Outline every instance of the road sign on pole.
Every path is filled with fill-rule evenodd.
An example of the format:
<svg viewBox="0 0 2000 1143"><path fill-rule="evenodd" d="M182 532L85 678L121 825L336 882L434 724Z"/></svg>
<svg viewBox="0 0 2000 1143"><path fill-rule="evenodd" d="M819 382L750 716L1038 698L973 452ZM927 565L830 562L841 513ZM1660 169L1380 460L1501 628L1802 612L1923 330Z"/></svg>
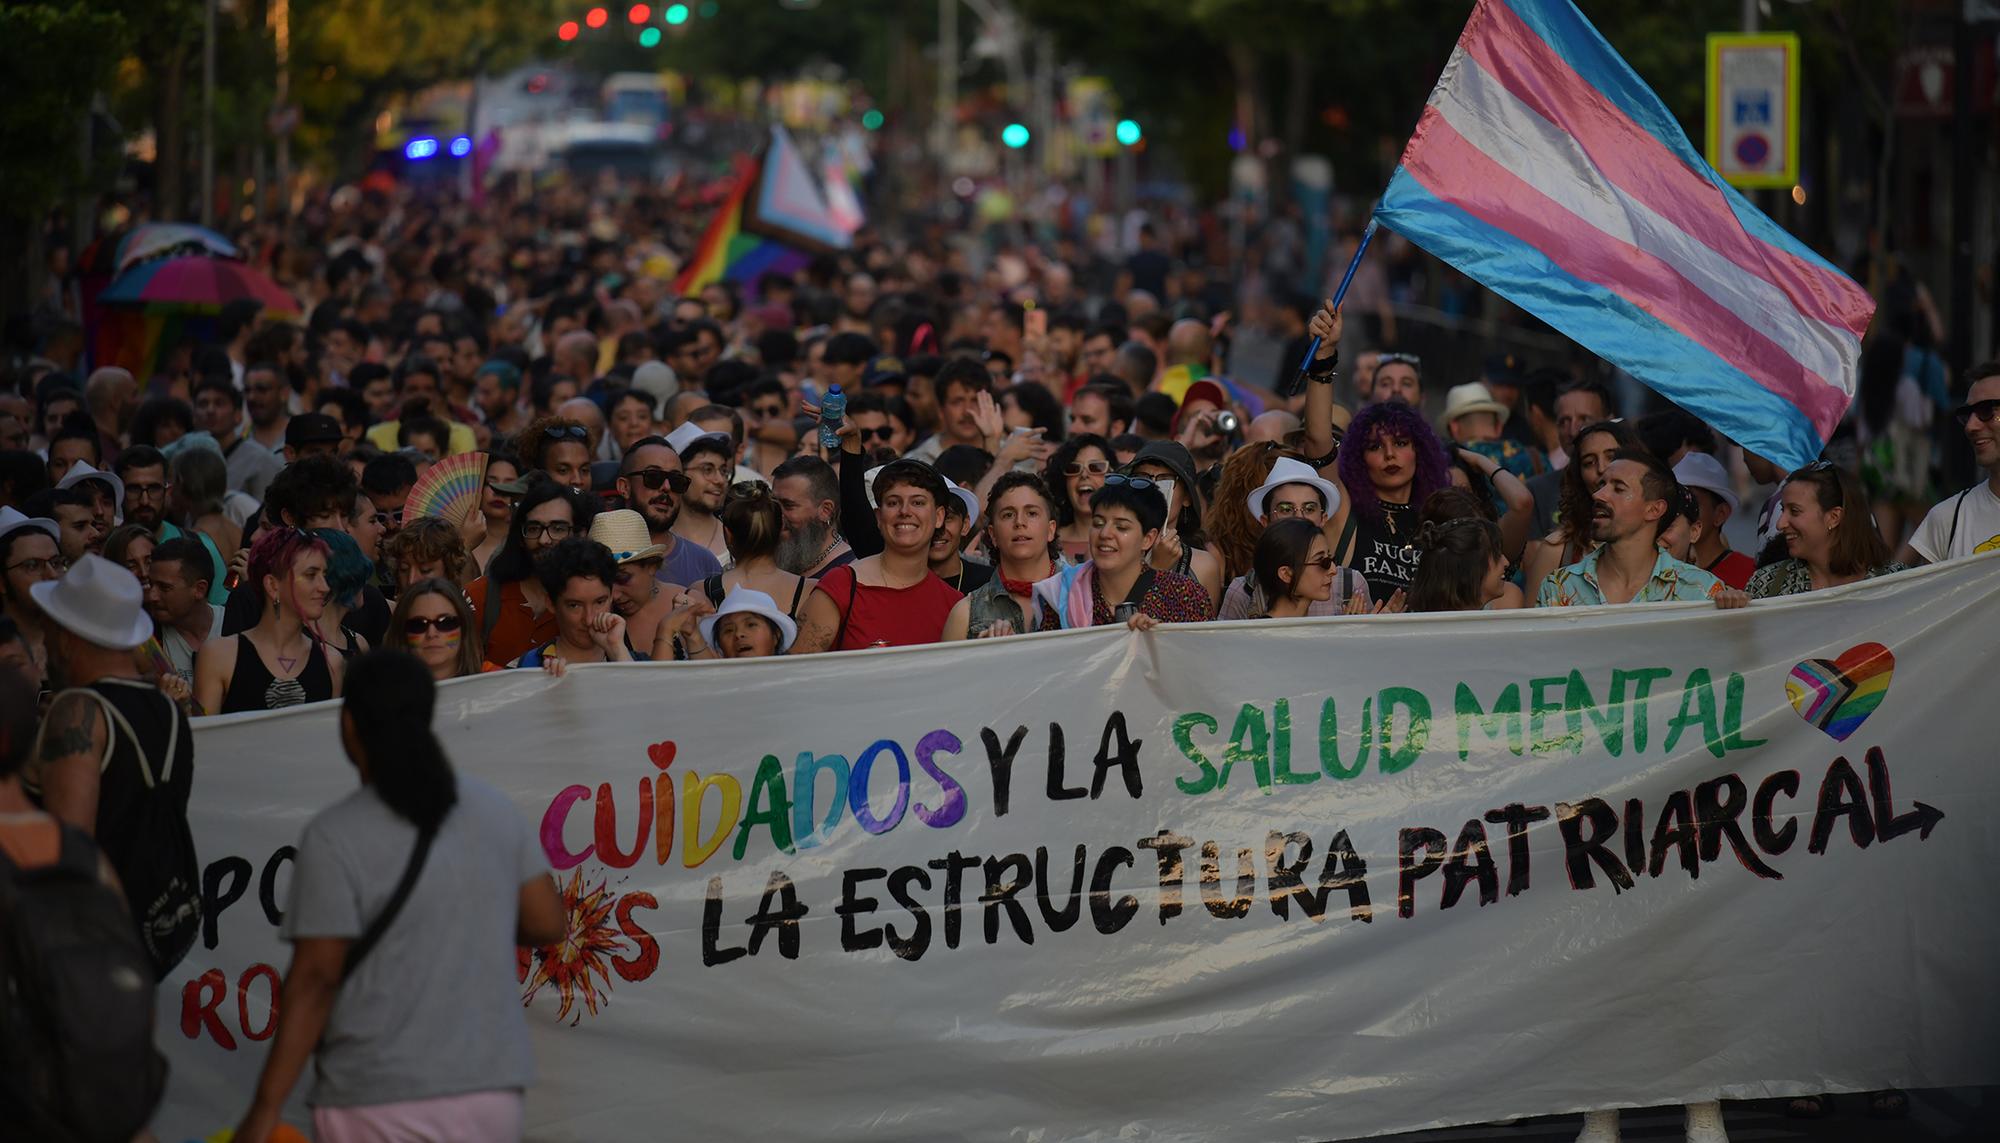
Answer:
<svg viewBox="0 0 2000 1143"><path fill-rule="evenodd" d="M1799 56L1797 36L1789 33L1711 34L1707 40L1706 157L1732 185L1748 188L1788 188L1798 183Z"/></svg>

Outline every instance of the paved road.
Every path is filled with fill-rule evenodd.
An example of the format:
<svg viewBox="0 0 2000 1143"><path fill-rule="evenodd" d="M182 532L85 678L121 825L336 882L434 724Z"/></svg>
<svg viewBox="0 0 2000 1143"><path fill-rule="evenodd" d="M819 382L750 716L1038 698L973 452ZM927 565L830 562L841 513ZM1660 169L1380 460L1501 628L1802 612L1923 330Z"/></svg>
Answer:
<svg viewBox="0 0 2000 1143"><path fill-rule="evenodd" d="M1900 1120L1869 1119L1864 1096L1837 1096L1832 1113L1817 1122L1786 1117L1784 1100L1725 1102L1725 1119L1732 1143L1764 1143L1768 1141L1806 1141L1836 1143L1923 1143L1927 1141L2000 1139L2000 1087L1920 1090L1912 1092L1909 1116ZM1381 1137L1401 1143L1467 1143L1489 1140L1511 1143L1571 1143L1581 1124L1577 1115L1530 1119L1504 1127L1464 1127ZM1624 1140L1660 1143L1681 1139L1683 1122L1679 1108L1626 1110L1621 1121Z"/></svg>

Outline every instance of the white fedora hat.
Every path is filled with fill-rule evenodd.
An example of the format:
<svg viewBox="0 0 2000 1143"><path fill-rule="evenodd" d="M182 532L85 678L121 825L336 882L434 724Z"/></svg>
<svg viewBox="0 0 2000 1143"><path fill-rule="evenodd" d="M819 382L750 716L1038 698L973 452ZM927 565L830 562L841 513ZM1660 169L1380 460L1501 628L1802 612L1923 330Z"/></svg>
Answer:
<svg viewBox="0 0 2000 1143"><path fill-rule="evenodd" d="M725 445L725 451L730 451L733 447L733 439L728 433L707 431L690 420L684 423L667 435L666 440L669 446L678 454L684 454L696 441L706 438L716 438Z"/></svg>
<svg viewBox="0 0 2000 1143"><path fill-rule="evenodd" d="M92 479L102 482L111 490L114 513L122 511L124 488L122 480L113 473L96 468L85 461L79 460L74 462L56 486L60 489L68 489L83 481Z"/></svg>
<svg viewBox="0 0 2000 1143"><path fill-rule="evenodd" d="M96 555L84 554L61 579L31 584L28 591L47 617L63 628L94 645L113 650L130 650L138 647L152 636L153 626L143 608L143 591L136 577L123 567Z"/></svg>
<svg viewBox="0 0 2000 1143"><path fill-rule="evenodd" d="M0 506L0 539L24 528L36 528L41 530L60 543L61 533L60 525L56 520L45 517L29 517L10 506Z"/></svg>
<svg viewBox="0 0 2000 1143"><path fill-rule="evenodd" d="M1326 514L1330 519L1338 509L1341 500L1339 488L1303 462L1291 457L1280 457L1274 464L1265 482L1247 496L1247 505L1253 518L1262 518L1265 514L1265 506L1270 492L1284 485L1299 484L1310 486L1320 491L1324 499Z"/></svg>
<svg viewBox="0 0 2000 1143"><path fill-rule="evenodd" d="M714 631L720 620L727 615L739 613L755 614L772 623L780 633L777 649L780 654L787 651L797 637L797 624L777 606L771 596L766 593L739 585L728 592L718 610L700 620L699 625L704 642L713 648L715 638Z"/></svg>

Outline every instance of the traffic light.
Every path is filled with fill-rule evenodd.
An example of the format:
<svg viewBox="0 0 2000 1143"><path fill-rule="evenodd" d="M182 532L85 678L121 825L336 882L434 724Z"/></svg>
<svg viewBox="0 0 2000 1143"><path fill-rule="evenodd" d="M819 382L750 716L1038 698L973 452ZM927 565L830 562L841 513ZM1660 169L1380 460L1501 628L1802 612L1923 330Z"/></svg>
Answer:
<svg viewBox="0 0 2000 1143"><path fill-rule="evenodd" d="M635 25L644 25L651 19L652 11L649 5L643 4L635 4L628 10L628 21Z"/></svg>
<svg viewBox="0 0 2000 1143"><path fill-rule="evenodd" d="M860 124L868 131L878 131L884 124L885 118L880 110L871 108L863 113Z"/></svg>
<svg viewBox="0 0 2000 1143"><path fill-rule="evenodd" d="M608 21L609 15L607 9L600 7L595 7L588 10L585 17L585 24L592 29L602 28Z"/></svg>
<svg viewBox="0 0 2000 1143"><path fill-rule="evenodd" d="M566 42L573 41L579 36L580 29L578 23L572 20L561 23L557 32L559 40Z"/></svg>
<svg viewBox="0 0 2000 1143"><path fill-rule="evenodd" d="M1017 122L1006 124L1001 133L1001 140L1006 147L1013 149L1019 149L1027 146L1030 141L1031 135L1027 126Z"/></svg>
<svg viewBox="0 0 2000 1143"><path fill-rule="evenodd" d="M1124 146L1134 146L1143 138L1143 133L1137 121L1130 119L1125 119L1118 122L1115 129L1115 136L1118 143Z"/></svg>
<svg viewBox="0 0 2000 1143"><path fill-rule="evenodd" d="M670 25L678 26L686 23L689 18L689 10L686 4L676 3L666 9L664 15L665 21Z"/></svg>
<svg viewBox="0 0 2000 1143"><path fill-rule="evenodd" d="M658 46L662 38L662 31L656 27L646 27L639 32L638 41L642 47L651 48Z"/></svg>

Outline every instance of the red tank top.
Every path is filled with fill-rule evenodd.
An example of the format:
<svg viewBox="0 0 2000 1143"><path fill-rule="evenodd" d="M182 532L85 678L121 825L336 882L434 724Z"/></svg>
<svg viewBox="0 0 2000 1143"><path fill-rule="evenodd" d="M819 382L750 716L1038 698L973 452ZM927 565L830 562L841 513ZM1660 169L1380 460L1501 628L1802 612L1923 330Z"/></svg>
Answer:
<svg viewBox="0 0 2000 1143"><path fill-rule="evenodd" d="M852 564L824 573L817 585L844 615L843 627L832 649L851 650L879 646L906 646L938 642L947 616L962 595L934 574L929 574L920 582L908 588L888 588L857 583Z"/></svg>

